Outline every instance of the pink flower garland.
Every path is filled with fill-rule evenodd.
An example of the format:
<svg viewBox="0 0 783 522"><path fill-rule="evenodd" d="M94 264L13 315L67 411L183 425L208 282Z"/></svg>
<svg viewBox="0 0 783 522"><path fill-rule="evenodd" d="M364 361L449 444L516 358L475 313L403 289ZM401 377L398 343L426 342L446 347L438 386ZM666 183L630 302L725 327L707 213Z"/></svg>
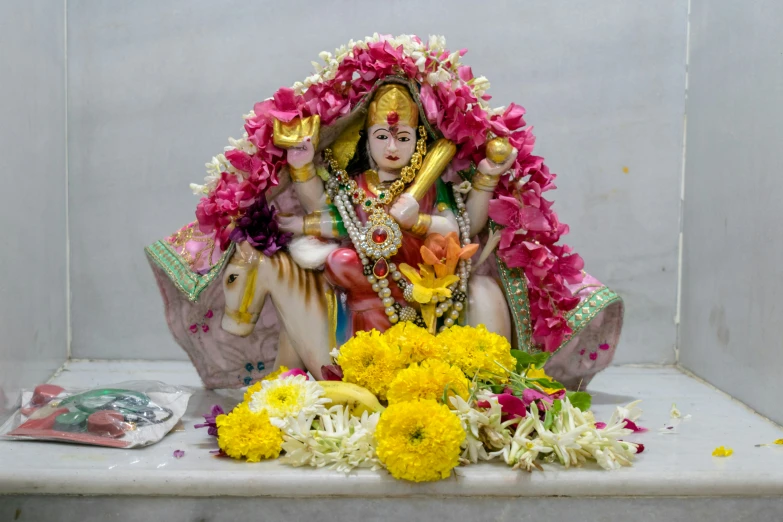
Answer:
<svg viewBox="0 0 783 522"><path fill-rule="evenodd" d="M463 170L482 161L488 133L507 138L519 152L511 175L503 178L490 205L489 215L499 225L504 226L497 255L511 268L521 268L527 277L534 342L546 351L553 352L572 331L565 318L566 313L578 305L579 298L573 296L566 283L577 284L582 280L583 260L567 246L555 245L568 230L568 226L559 222L551 202L541 196L545 192L554 189L555 174L551 173L540 157L532 155L535 138L523 118L525 110L512 103L502 114L489 117L469 86L474 74L468 66L461 66L452 81L431 85L426 82L427 75L451 55L447 50L434 57L427 54L423 72L402 47L394 48L387 39L367 44L367 48L356 47L339 65L333 79L309 86L300 96L292 88L280 88L272 98L254 105L254 114L244 121L248 139L258 150L253 156L239 150L232 150L224 154L232 166L244 174L240 177L224 171L213 191L199 202L196 212L200 230L205 233L214 233L222 249L228 248L235 220L278 182L278 174L286 162L284 152L273 144L273 122L275 118L288 122L297 117L320 115L322 125L328 126L347 114L381 79L393 74L415 79L421 86L420 97L428 120L459 147L452 165L456 170Z"/></svg>

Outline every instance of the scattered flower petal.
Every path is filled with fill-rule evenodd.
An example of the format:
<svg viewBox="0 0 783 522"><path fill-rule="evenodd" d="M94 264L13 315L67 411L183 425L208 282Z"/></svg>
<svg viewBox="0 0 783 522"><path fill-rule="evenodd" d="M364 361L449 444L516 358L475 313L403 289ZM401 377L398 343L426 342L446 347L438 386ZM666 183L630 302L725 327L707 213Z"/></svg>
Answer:
<svg viewBox="0 0 783 522"><path fill-rule="evenodd" d="M226 413L220 405L215 404L211 408L210 414L206 415L203 415L205 422L203 423L194 425L194 428L208 428L208 434L217 437L218 435L218 431L216 421L216 417Z"/></svg>
<svg viewBox="0 0 783 522"><path fill-rule="evenodd" d="M182 458L185 454L186 453L182 450L178 450L180 449L173 451L173 456L178 459Z"/></svg>
<svg viewBox="0 0 783 522"><path fill-rule="evenodd" d="M690 414L683 416L677 406L673 402L670 412L670 419L669 424L660 429L659 432L664 433L670 434L674 434L679 432L679 427L682 423L690 420L691 416Z"/></svg>
<svg viewBox="0 0 783 522"><path fill-rule="evenodd" d="M733 449L729 448L725 448L724 446L719 446L712 452L712 456L717 457L728 457L732 455L733 453Z"/></svg>
<svg viewBox="0 0 783 522"><path fill-rule="evenodd" d="M628 419L624 419L625 427L625 428L630 429L635 433L644 432L648 431L648 429L637 425L636 423Z"/></svg>

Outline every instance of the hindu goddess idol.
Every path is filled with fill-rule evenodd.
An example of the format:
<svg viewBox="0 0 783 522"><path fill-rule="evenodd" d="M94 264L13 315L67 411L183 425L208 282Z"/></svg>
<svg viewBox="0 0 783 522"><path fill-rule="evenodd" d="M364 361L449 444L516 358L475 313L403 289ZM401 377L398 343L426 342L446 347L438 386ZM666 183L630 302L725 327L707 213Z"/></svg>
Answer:
<svg viewBox="0 0 783 522"><path fill-rule="evenodd" d="M281 90L246 117L245 136L212 161L206 185L193 187L202 197L195 222L146 249L163 297L170 331L190 356L208 388L248 385L279 365L307 369L318 379L331 363L330 352L360 330L384 330L398 322L412 322L435 333L456 324L481 325L505 337L519 350L553 352L545 370L571 388L584 385L611 361L619 338L623 309L619 297L583 271L582 259L557 241L567 230L542 194L551 189L554 176L532 152L533 138L518 106L494 110L487 107L486 79L474 78L469 67L460 64L461 53L448 53L437 36L425 45L419 38L376 36L326 55L327 68L304 84Z"/></svg>

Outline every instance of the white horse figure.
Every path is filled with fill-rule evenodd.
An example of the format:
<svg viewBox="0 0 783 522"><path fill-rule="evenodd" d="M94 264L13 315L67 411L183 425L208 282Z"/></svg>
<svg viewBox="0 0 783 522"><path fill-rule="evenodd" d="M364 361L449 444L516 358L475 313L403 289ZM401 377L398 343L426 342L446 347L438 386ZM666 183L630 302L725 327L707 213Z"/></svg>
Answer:
<svg viewBox="0 0 783 522"><path fill-rule="evenodd" d="M225 297L225 311L222 321L222 328L230 333L241 336L251 335L268 295L275 308L280 324L279 347L275 367L306 368L318 380L322 379L321 366L333 364L330 357L329 303L333 290L320 271L301 268L289 253L280 251L271 256L266 256L244 241L238 245L223 274L223 286ZM466 323L473 326L483 324L490 330L500 334L511 340L511 321L506 299L499 286L491 277L474 275L469 280Z"/></svg>

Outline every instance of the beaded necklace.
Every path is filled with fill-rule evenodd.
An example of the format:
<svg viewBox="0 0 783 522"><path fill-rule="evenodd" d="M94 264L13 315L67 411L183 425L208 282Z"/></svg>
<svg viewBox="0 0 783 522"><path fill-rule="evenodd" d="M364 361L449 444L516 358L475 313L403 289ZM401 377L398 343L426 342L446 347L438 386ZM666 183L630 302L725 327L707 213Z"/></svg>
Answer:
<svg viewBox="0 0 783 522"><path fill-rule="evenodd" d="M402 244L402 231L398 223L386 212L384 207L391 204L414 179L422 164L422 159L426 152L426 133L424 127L420 125L416 151L412 156L410 165L402 168L400 178L391 183L388 189L379 189L374 199L350 177L345 170L340 168L330 149L324 149L324 158L330 170L330 176L326 183L327 193L338 209L349 236L362 262L364 274L384 306L385 312L392 324L402 321L410 321L422 327L426 326L419 311L412 306L398 304L391 295L389 276L403 292L406 302L415 303L413 296L413 285L403 277L395 264L388 260L397 253ZM458 264L459 281L449 286L453 298L433 297L433 303L438 303L435 316L440 317L449 312L441 329L454 325L464 307L471 265L471 260L460 260ZM455 186L453 190L457 209L456 218L460 232L460 241L463 247L470 243L470 221L461 193ZM355 206L362 208L368 215L367 223L362 223L355 210Z"/></svg>

